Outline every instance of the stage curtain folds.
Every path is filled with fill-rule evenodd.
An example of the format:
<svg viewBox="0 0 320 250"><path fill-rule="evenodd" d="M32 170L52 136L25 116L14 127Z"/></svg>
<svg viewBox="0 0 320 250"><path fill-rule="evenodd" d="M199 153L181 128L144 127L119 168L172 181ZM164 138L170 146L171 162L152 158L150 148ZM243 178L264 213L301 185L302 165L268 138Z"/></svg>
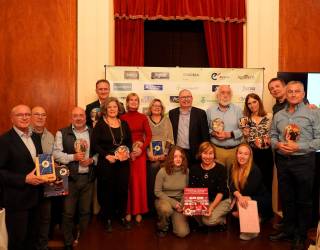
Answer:
<svg viewBox="0 0 320 250"><path fill-rule="evenodd" d="M203 20L210 67L243 67L243 24L246 20L245 11L245 0L148 0L114 0L114 11L116 30L115 28L116 66L144 66L144 20L156 20L160 19L165 20Z"/></svg>
<svg viewBox="0 0 320 250"><path fill-rule="evenodd" d="M115 66L144 66L144 24L142 19L127 20L123 19L116 19L115 22Z"/></svg>
<svg viewBox="0 0 320 250"><path fill-rule="evenodd" d="M243 68L243 23L224 23L218 22L204 21L204 27L206 43L209 63L210 67L233 68Z"/></svg>

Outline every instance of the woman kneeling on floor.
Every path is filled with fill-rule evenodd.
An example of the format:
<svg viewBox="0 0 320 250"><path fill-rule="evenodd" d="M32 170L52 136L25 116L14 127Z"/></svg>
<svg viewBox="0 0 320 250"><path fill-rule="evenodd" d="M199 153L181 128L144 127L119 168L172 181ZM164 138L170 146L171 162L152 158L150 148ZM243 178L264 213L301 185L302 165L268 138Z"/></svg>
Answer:
<svg viewBox="0 0 320 250"><path fill-rule="evenodd" d="M173 230L173 233L179 237L184 237L188 235L190 231L186 216L182 212L182 206L181 202L183 195L184 189L187 185L188 181L188 171L187 160L185 154L181 148L174 146L171 150L163 167L159 171L156 177L155 186L155 195L157 198L155 202L155 206L158 214L159 220L157 224L158 234L161 237L165 236L168 232L170 219L171 218Z"/></svg>
<svg viewBox="0 0 320 250"><path fill-rule="evenodd" d="M214 145L210 142L204 142L199 146L198 158L201 162L194 165L190 168L190 174L189 187L194 188L208 188L209 202L208 214L200 217L196 216L195 218L199 224L199 226L207 226L218 231L222 231L226 230L226 215L230 210L230 205L231 201L229 198L229 194L227 186L227 168L220 164L215 161L215 149Z"/></svg>
<svg viewBox="0 0 320 250"><path fill-rule="evenodd" d="M249 200L256 200L257 202L260 220L269 216L272 204L271 201L271 196L264 185L262 180L262 176L260 170L253 162L253 156L251 147L247 144L240 144L236 151L236 159L232 167L231 172L231 181L230 190L239 206L246 208ZM240 233L240 239L245 240L250 240L257 237L259 235L256 233ZM238 211L234 211L232 214L236 217L238 217Z"/></svg>

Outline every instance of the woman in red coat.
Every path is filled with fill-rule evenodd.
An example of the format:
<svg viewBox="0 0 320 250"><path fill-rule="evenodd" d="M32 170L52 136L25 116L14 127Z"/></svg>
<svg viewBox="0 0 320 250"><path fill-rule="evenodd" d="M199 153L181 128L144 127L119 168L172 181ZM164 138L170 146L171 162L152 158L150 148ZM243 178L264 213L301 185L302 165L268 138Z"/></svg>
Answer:
<svg viewBox="0 0 320 250"><path fill-rule="evenodd" d="M151 140L152 134L146 115L138 112L140 102L139 97L136 93L130 93L126 99L126 105L127 113L121 116L121 119L127 122L131 131L133 146L131 155L130 172L129 190L128 201L128 214L126 218L129 222L131 219L131 215L136 215L135 219L137 223L140 223L142 219L141 214L148 212L147 199L146 176L146 149L149 145Z"/></svg>

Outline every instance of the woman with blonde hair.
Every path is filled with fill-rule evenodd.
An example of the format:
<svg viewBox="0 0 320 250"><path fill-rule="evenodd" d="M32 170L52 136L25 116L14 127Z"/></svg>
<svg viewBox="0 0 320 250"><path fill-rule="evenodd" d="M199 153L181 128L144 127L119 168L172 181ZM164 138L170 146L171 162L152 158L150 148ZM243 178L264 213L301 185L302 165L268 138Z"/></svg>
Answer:
<svg viewBox="0 0 320 250"><path fill-rule="evenodd" d="M251 147L247 144L243 143L238 146L236 153L236 159L231 169L231 178L230 191L238 205L244 208L248 207L248 200L256 200L257 202L259 215L262 220L270 215L269 213L271 209L271 195L267 191L264 185L262 180L262 176L260 170L253 162L253 155ZM245 240L249 240L254 238L258 236L258 234L240 233L240 239ZM233 212L233 215L238 216L238 212Z"/></svg>
<svg viewBox="0 0 320 250"><path fill-rule="evenodd" d="M148 162L147 163L147 179L148 199L148 203L150 211L154 210L153 208L155 199L154 192L154 185L156 176L160 168L160 164L164 162L166 158L168 151L170 147L174 142L172 126L170 119L164 115L165 109L164 105L160 99L155 98L150 102L147 114L148 121L152 132L152 137L150 145L147 149ZM158 146L162 144L162 147Z"/></svg>
<svg viewBox="0 0 320 250"><path fill-rule="evenodd" d="M190 232L186 216L182 214L182 210L183 206L182 203L183 192L188 183L188 163L183 149L175 145L170 151L164 165L159 171L156 177L154 192L156 197L155 205L159 219L157 224L158 232L158 236L163 237L168 233L170 218L171 220L174 234L181 238L186 236Z"/></svg>
<svg viewBox="0 0 320 250"><path fill-rule="evenodd" d="M120 118L128 123L132 138L133 145L132 147L130 167L129 195L128 198L128 213L126 218L129 222L131 219L131 215L135 215L135 219L138 224L142 221L142 216L140 215L148 212L147 197L146 174L146 150L149 145L151 140L152 134L146 115L142 114L138 110L140 102L139 96L135 93L130 93L126 99L126 103L127 113L123 114Z"/></svg>

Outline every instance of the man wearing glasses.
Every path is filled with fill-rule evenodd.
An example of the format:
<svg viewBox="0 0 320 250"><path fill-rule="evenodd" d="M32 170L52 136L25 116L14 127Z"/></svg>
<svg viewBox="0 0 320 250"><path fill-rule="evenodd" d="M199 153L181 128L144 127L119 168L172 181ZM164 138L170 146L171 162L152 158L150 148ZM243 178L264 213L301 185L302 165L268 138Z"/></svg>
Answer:
<svg viewBox="0 0 320 250"><path fill-rule="evenodd" d="M315 170L315 151L320 149L320 132L319 109L309 109L303 102L305 96L304 87L302 83L298 81L290 81L286 87L286 95L287 105L274 116L271 132L271 144L275 151L275 158L277 169L280 197L283 210L283 222L282 231L270 236L270 240L275 241L288 240L292 240L292 250L304 249L304 245L307 234L307 230L310 225L310 221L312 216L312 193Z"/></svg>
<svg viewBox="0 0 320 250"><path fill-rule="evenodd" d="M200 144L205 141L209 141L209 131L206 114L204 110L192 106L193 97L191 93L188 89L184 89L179 92L179 103L180 107L174 109L169 111L169 117L171 121L172 125L175 144L183 148L187 156L190 163L196 162L196 155Z"/></svg>
<svg viewBox="0 0 320 250"><path fill-rule="evenodd" d="M31 111L29 107L25 105L18 105L11 110L11 119L13 127L0 137L0 176L1 180L4 185L4 206L6 210L6 222L9 240L9 250L36 249L35 244L37 236L39 213L38 214L39 200L41 192L41 184L45 182L42 178L35 176L35 168L34 159L38 154L42 153L41 142L39 136L33 133L30 128L31 115Z"/></svg>
<svg viewBox="0 0 320 250"><path fill-rule="evenodd" d="M35 106L37 107L32 108L31 115L31 126L33 133L36 133L41 138L41 142L43 153L52 154L53 150L54 140L54 136L45 128L47 115L44 108L40 106ZM50 226L51 214L51 198L47 197L48 198L42 198L40 202L40 224L38 240L38 249L43 250L47 249L48 245L48 239Z"/></svg>

